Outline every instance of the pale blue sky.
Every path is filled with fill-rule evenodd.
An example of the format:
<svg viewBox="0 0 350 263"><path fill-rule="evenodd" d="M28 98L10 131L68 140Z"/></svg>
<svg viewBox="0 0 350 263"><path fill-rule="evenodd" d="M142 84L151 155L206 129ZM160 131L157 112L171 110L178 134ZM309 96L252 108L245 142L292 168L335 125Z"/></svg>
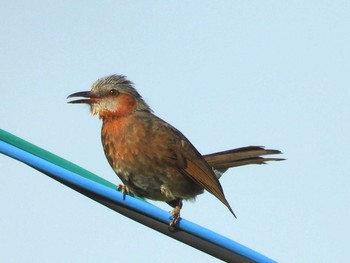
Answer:
<svg viewBox="0 0 350 263"><path fill-rule="evenodd" d="M120 182L108 165L100 144L100 120L89 115L88 106L66 104L66 96L77 91L87 90L97 78L114 73L127 75L157 114L181 130L196 146L200 152L206 153L250 145L261 145L282 150L287 161L261 166L244 167L231 170L221 179L226 195L238 218L234 219L225 206L208 193L198 197L196 203L185 203L182 216L228 237L276 260L284 262L345 262L349 260L350 213L349 205L350 165L349 158L350 110L350 3L346 1L126 1L14 1L1 3L0 49L1 91L0 117L1 128L72 161L117 184ZM24 165L0 155L0 262L109 262L113 261L144 262L217 262L214 258L153 231L98 204ZM169 209L167 205L155 202L160 208Z"/></svg>

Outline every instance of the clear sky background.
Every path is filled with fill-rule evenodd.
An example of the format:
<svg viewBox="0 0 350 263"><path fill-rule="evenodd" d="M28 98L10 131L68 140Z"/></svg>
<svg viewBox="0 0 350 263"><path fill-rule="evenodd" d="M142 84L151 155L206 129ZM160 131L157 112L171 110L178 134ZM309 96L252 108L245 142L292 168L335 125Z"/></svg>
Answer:
<svg viewBox="0 0 350 263"><path fill-rule="evenodd" d="M88 89L97 78L114 73L124 74L135 83L137 88L157 114L183 132L203 154L249 145L261 145L283 151L288 161L231 169L221 180L226 196L238 217L234 218L223 204L208 193L198 196L196 203L185 203L182 216L281 262L348 262L350 258L349 244L350 200L350 141L350 1L88 1L6 1L1 4L0 48L1 92L0 115L1 128L80 165L116 184L120 183L105 159L100 140L100 119L91 116L87 106L66 104L67 94ZM218 262L214 258L147 228L96 203L23 164L0 155L0 262L193 262ZM168 211L168 205L153 202Z"/></svg>

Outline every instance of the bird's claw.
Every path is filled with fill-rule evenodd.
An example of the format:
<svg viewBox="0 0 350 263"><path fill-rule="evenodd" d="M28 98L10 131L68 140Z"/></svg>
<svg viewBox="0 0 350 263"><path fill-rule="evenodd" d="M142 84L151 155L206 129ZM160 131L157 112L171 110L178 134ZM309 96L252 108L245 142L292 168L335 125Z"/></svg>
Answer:
<svg viewBox="0 0 350 263"><path fill-rule="evenodd" d="M126 194L131 195L129 196L133 196L133 195L130 190L128 186L120 184L117 186L117 190L122 192L123 196L123 200L125 200Z"/></svg>
<svg viewBox="0 0 350 263"><path fill-rule="evenodd" d="M172 218L173 218L171 222L169 223L169 227L174 227L176 225L180 218L180 213L181 207L179 206L177 206L172 210L169 212L172 214Z"/></svg>

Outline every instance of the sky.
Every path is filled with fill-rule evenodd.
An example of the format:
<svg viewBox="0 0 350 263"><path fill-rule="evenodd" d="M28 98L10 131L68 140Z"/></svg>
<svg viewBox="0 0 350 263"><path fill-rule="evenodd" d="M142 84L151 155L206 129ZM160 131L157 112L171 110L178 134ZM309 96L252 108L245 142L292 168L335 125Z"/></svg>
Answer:
<svg viewBox="0 0 350 263"><path fill-rule="evenodd" d="M0 47L1 93L0 116L1 128L75 163L116 184L121 183L105 159L100 140L101 121L89 113L88 106L67 104L66 96L74 92L88 90L96 79L111 74L124 74L130 79L157 115L182 131L203 154L250 145L260 145L283 151L286 161L231 169L220 179L227 197L237 216L236 220L223 204L208 193L198 196L196 202L185 202L182 213L183 217L223 235L280 262L346 262L350 259L349 242L350 163L347 159L350 154L350 86L350 3L346 1L58 1L39 1L9 1L1 3ZM153 231L87 198L29 167L0 154L0 262L106 262L114 261L143 262L218 262L215 258ZM170 211L169 205L158 202L151 203Z"/></svg>

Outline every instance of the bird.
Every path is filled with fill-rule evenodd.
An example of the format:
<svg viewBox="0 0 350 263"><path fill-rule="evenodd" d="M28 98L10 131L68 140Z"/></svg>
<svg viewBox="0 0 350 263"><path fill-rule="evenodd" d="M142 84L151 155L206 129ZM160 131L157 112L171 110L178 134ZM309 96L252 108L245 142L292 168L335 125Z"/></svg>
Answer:
<svg viewBox="0 0 350 263"><path fill-rule="evenodd" d="M128 80L126 76L114 74L100 78L92 84L91 90L73 93L66 98L79 98L67 102L73 104L89 104L92 115L98 115L102 121L101 138L105 155L110 165L123 184L119 187L123 193L133 195L147 199L166 202L172 207L169 227L174 227L179 222L183 201L193 200L205 190L213 195L225 205L235 218L235 213L226 198L219 179L226 170L232 167L250 164L263 164L269 161L280 161L284 158L264 158L263 155L281 154L280 150L266 149L260 146L250 146L204 155L199 152L194 146L179 130L155 115L150 107L135 88L134 83Z"/></svg>

